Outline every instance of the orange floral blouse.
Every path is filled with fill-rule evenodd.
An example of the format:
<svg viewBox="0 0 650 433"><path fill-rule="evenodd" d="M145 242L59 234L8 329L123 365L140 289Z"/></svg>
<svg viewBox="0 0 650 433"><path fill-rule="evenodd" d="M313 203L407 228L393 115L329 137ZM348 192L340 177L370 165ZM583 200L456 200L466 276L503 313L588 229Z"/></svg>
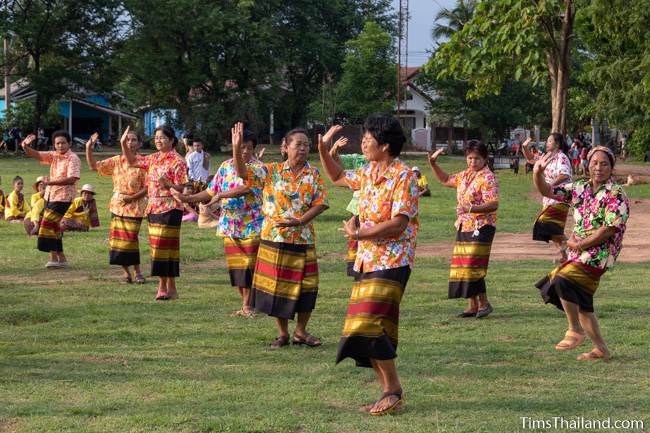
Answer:
<svg viewBox="0 0 650 433"><path fill-rule="evenodd" d="M496 211L487 213L472 213L464 212L461 207L463 205L471 205L475 206L498 200L499 194L498 182L493 172L486 166L478 172L476 172L469 168L462 172L457 173L449 177L449 183L457 188L457 209L456 207L457 218L455 225L456 229L466 232L478 230L486 225L491 225L496 227L497 217Z"/></svg>
<svg viewBox="0 0 650 433"><path fill-rule="evenodd" d="M306 225L290 227L275 227L275 222L293 218L301 218L311 207L322 205L330 207L322 179L317 168L306 162L301 172L295 176L287 161L279 163L266 163L255 166L248 166L248 186L252 189L258 188L262 189L262 213L264 217L260 236L262 240L296 244L315 244L315 234L313 221Z"/></svg>
<svg viewBox="0 0 650 433"><path fill-rule="evenodd" d="M405 266L413 267L415 255L416 239L418 228L418 194L419 190L416 176L408 166L396 157L384 170L380 171L378 163L374 162L369 163L359 168L345 172L345 181L351 189L360 191L359 202L359 219L361 228L372 227L400 215L408 217L408 223L406 229L398 236L391 238L359 241L354 267L356 272L371 272Z"/></svg>
<svg viewBox="0 0 650 433"><path fill-rule="evenodd" d="M159 152L144 156L142 155L137 155L137 167L146 170L146 181L148 197L148 202L145 211L145 215L154 214L161 214L176 209L183 210L183 206L173 198L170 191L159 183L160 177L164 175L175 185L187 183L187 166L185 160L174 150L165 153Z"/></svg>
<svg viewBox="0 0 650 433"><path fill-rule="evenodd" d="M109 202L109 209L111 213L118 216L139 218L144 215L147 204L147 199L146 195L135 201L125 203L123 199L124 195L133 195L145 188L147 171L139 167L133 167L129 165L125 157L121 155L116 156L100 161L96 162L97 172L99 176L112 176L114 186L113 190L113 194Z"/></svg>

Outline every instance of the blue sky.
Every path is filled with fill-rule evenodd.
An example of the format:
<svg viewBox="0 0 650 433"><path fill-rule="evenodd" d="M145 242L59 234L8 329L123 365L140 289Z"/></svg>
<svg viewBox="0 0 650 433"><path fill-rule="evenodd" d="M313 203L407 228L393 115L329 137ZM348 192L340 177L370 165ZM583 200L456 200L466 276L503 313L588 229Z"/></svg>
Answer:
<svg viewBox="0 0 650 433"><path fill-rule="evenodd" d="M409 13L410 17L409 24L409 47L408 60L409 66L419 66L427 62L429 55L425 52L433 47L433 41L431 38L431 31L435 15L442 8L452 9L457 1L454 0L409 0ZM395 9L399 10L399 0L392 0Z"/></svg>

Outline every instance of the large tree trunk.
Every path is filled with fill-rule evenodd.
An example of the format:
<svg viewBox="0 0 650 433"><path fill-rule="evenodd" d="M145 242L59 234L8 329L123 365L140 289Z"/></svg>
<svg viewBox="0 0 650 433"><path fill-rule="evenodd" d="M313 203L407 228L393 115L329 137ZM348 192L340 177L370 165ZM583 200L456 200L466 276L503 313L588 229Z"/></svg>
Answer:
<svg viewBox="0 0 650 433"><path fill-rule="evenodd" d="M566 118L567 112L569 79L570 75L570 44L575 14L575 8L572 0L564 0L565 6L562 21L562 26L560 37L547 52L547 62L551 84L552 132L558 132L565 135L567 130Z"/></svg>

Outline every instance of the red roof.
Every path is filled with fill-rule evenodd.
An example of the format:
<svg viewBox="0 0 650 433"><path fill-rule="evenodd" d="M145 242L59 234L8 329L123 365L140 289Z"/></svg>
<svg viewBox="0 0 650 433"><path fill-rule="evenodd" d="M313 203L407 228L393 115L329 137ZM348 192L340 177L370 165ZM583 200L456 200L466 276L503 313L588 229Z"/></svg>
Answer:
<svg viewBox="0 0 650 433"><path fill-rule="evenodd" d="M400 73L400 77L403 84L411 80L419 71L420 67L401 67Z"/></svg>

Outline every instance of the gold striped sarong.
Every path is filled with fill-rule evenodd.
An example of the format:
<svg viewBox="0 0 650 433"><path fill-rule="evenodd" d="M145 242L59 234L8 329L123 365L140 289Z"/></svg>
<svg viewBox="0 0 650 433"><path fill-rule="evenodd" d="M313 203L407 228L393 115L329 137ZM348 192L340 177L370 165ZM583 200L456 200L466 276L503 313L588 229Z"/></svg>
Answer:
<svg viewBox="0 0 650 433"><path fill-rule="evenodd" d="M371 272L363 272L355 275L355 282L353 286L336 360L337 363L348 357L355 359L357 366L364 367L371 367L370 359L386 360L395 358L398 341L399 308L410 273L410 266L402 267Z"/></svg>
<svg viewBox="0 0 650 433"><path fill-rule="evenodd" d="M316 251L314 245L305 245L281 243L262 240L258 250L251 294L251 305L259 311L274 317L293 319L296 313L313 311L315 307L319 283Z"/></svg>
<svg viewBox="0 0 650 433"><path fill-rule="evenodd" d="M562 299L578 305L582 311L593 312L593 296L598 288L601 276L604 274L605 270L584 264L577 261L568 261L561 264L545 277L538 282L536 286L540 291L545 303L550 303L564 311L561 301Z"/></svg>
<svg viewBox="0 0 650 433"><path fill-rule="evenodd" d="M62 235L60 228L60 223L63 217L70 206L71 202L47 202L40 225L38 235L37 246L38 250L45 252L63 252Z"/></svg>
<svg viewBox="0 0 650 433"><path fill-rule="evenodd" d="M140 264L139 238L138 237L142 221L142 217L128 217L112 214L112 217L109 229L109 263L113 265L128 266Z"/></svg>
<svg viewBox="0 0 650 433"><path fill-rule="evenodd" d="M259 237L243 238L224 237L224 249L226 261L232 287L247 288L252 288L253 277L260 241Z"/></svg>
<svg viewBox="0 0 650 433"><path fill-rule="evenodd" d="M448 299L461 298L470 298L486 292L485 278L488 268L492 242L495 234L495 227L491 225L485 225L478 230L478 235L474 237L474 232L463 232L458 230L452 256L448 289Z"/></svg>
<svg viewBox="0 0 650 433"><path fill-rule="evenodd" d="M533 227L533 240L548 242L555 236L563 236L568 215L570 209L569 205L562 203L555 204L546 206L538 216Z"/></svg>
<svg viewBox="0 0 650 433"><path fill-rule="evenodd" d="M152 264L151 267L151 275L163 277L178 277L180 274L179 257L180 243L180 229L182 217L182 210L175 209L161 214L148 214L150 251Z"/></svg>

